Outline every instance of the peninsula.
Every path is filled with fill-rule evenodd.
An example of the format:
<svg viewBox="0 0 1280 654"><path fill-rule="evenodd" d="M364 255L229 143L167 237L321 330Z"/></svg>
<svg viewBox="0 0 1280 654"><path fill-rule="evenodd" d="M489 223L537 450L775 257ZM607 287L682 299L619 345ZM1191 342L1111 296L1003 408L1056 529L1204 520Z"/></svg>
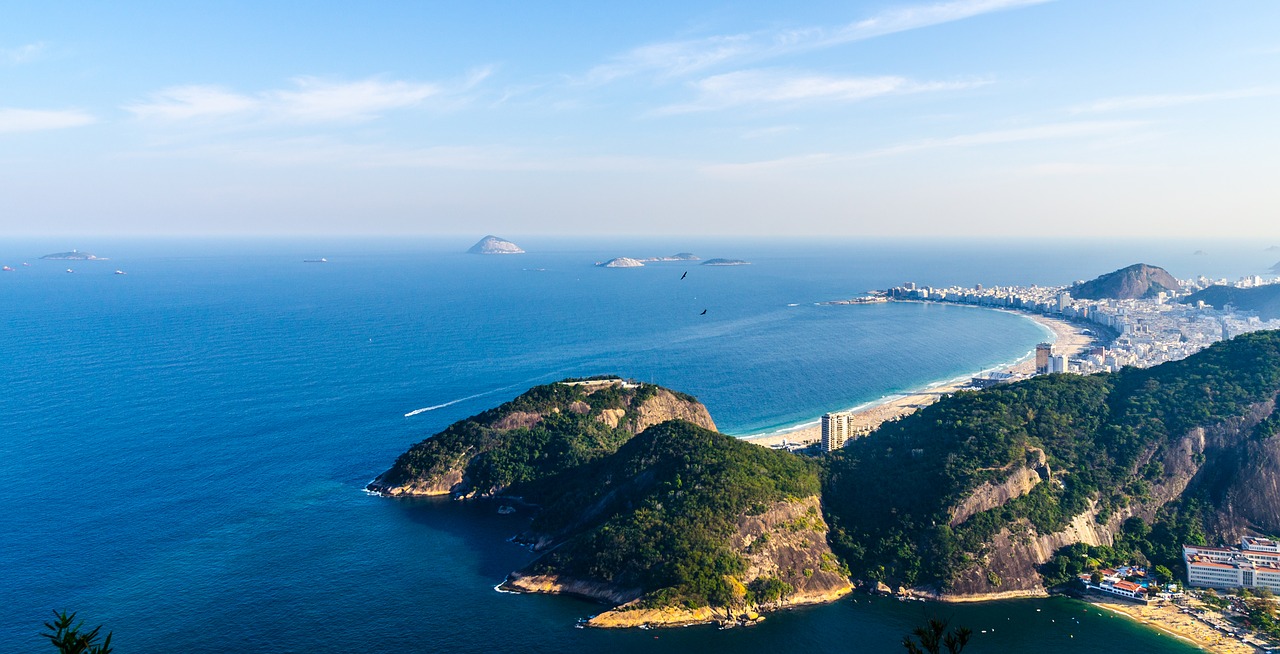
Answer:
<svg viewBox="0 0 1280 654"><path fill-rule="evenodd" d="M526 252L515 244L510 241L491 235L487 235L466 251L471 254L494 255L521 254Z"/></svg>
<svg viewBox="0 0 1280 654"><path fill-rule="evenodd" d="M1280 331L1260 331L1214 344L1180 361L1091 375L1048 374L980 390L958 391L816 459L765 448L717 433L705 407L686 394L614 378L578 379L534 388L511 402L451 426L414 446L368 488L388 496L445 495L536 507L530 528L516 537L540 556L503 582L512 591L582 594L613 606L588 623L604 627L752 621L767 610L838 598L854 584L951 601L1042 595L1092 569L1141 561L1185 575L1181 546L1280 530L1280 497L1255 490L1280 485Z"/></svg>
<svg viewBox="0 0 1280 654"><path fill-rule="evenodd" d="M705 261L700 265L709 266L733 266L750 265L750 262L738 259L714 258Z"/></svg>

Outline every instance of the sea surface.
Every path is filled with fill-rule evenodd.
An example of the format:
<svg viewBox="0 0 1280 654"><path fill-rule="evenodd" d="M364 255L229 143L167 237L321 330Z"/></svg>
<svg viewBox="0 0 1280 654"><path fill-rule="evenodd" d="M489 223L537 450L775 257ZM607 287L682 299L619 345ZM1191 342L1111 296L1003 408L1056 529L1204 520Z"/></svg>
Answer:
<svg viewBox="0 0 1280 654"><path fill-rule="evenodd" d="M920 304L825 306L816 304L911 280L923 284L1064 283L1144 260L1183 276L1262 274L1280 255L1256 243L1099 244L1092 242L803 242L517 239L530 254L498 258L461 254L471 239L1 241L0 306L0 651L43 651L38 634L53 610L67 609L114 632L118 652L318 652L800 651L897 652L904 632L937 614L978 631L970 651L1084 652L1106 647L1151 652L1187 651L1173 639L1066 599L953 606L860 598L770 616L761 626L720 632L712 628L614 632L574 629L574 621L601 608L574 598L502 594L492 588L532 556L508 540L530 516L497 516L488 505L370 497L361 488L412 443L537 385L568 376L615 373L693 393L705 402L723 432L739 435L776 431L811 422L822 414L1019 360L1048 335L1042 327L1014 313ZM593 262L617 256L658 256L680 251L751 260L751 266L709 267L677 261L628 270L595 268ZM46 261L38 256L77 247L110 261Z"/></svg>

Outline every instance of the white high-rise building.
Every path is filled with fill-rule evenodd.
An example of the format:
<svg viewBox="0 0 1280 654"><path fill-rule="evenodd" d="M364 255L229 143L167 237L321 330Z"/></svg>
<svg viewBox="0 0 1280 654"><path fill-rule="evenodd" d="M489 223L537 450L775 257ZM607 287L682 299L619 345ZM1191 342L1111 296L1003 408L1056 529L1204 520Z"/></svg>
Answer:
<svg viewBox="0 0 1280 654"><path fill-rule="evenodd" d="M832 451L843 447L851 436L852 427L851 425L852 413L829 413L823 415L821 421L821 446L824 451Z"/></svg>
<svg viewBox="0 0 1280 654"><path fill-rule="evenodd" d="M1265 587L1273 592L1280 592L1280 544L1267 538L1244 537L1241 548L1226 548L1184 545L1184 559L1188 572L1188 585L1228 589Z"/></svg>

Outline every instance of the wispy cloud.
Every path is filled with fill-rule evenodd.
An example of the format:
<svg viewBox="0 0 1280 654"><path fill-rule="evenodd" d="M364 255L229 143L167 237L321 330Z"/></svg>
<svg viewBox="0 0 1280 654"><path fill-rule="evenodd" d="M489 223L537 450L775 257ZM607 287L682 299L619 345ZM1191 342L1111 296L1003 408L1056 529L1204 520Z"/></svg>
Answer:
<svg viewBox="0 0 1280 654"><path fill-rule="evenodd" d="M42 42L37 42L10 48L0 48L0 64L7 65L20 65L36 60L42 56L47 48L46 44Z"/></svg>
<svg viewBox="0 0 1280 654"><path fill-rule="evenodd" d="M1140 121L1088 121L1084 122L1056 123L1014 129L986 131L940 138L919 139L855 153L815 153L746 163L718 164L702 167L702 172L713 175L724 176L753 174L790 169L807 168L822 164L856 161L942 149L976 147L1038 141L1109 137L1117 134L1131 132L1148 125Z"/></svg>
<svg viewBox="0 0 1280 654"><path fill-rule="evenodd" d="M699 96L690 103L666 106L655 111L656 115L663 115L707 111L754 104L791 104L820 101L825 102L856 102L880 96L935 91L966 89L989 83L984 81L920 82L897 76L842 77L769 69L740 71L707 77L692 84Z"/></svg>
<svg viewBox="0 0 1280 654"><path fill-rule="evenodd" d="M1070 108L1071 113L1101 113L1157 109L1184 105L1263 97L1272 97L1280 95L1280 89L1273 88L1256 87L1215 92L1180 94L1141 95L1110 98Z"/></svg>
<svg viewBox="0 0 1280 654"><path fill-rule="evenodd" d="M96 118L89 113L79 110L39 110L8 108L0 108L0 133L28 132L60 129L84 126L96 122Z"/></svg>
<svg viewBox="0 0 1280 654"><path fill-rule="evenodd" d="M588 83L605 83L619 78L646 73L668 78L703 72L721 64L754 61L804 51L829 47L901 32L952 22L990 13L1046 3L1054 0L955 0L948 2L892 8L864 19L836 27L818 27L712 36L696 39L655 43L635 48L589 70L581 81Z"/></svg>
<svg viewBox="0 0 1280 654"><path fill-rule="evenodd" d="M545 151L539 152L501 145L447 145L416 147L385 144L364 144L350 143L328 136L274 137L233 139L156 151L137 152L133 156L143 158L165 157L210 159L265 166L315 166L354 169L400 168L407 169L439 169L488 172L669 171L674 167L692 167L687 163L673 160L622 156L584 156Z"/></svg>
<svg viewBox="0 0 1280 654"><path fill-rule="evenodd" d="M305 123L360 122L371 120L388 111L420 105L426 100L443 92L442 87L437 84L382 80L375 78L350 82L335 82L312 77L294 78L292 87L245 94L214 86L197 85L173 87L153 93L144 101L124 106L125 110L143 120L180 121L237 117L267 123ZM488 72L472 74L462 86L468 88L480 82Z"/></svg>

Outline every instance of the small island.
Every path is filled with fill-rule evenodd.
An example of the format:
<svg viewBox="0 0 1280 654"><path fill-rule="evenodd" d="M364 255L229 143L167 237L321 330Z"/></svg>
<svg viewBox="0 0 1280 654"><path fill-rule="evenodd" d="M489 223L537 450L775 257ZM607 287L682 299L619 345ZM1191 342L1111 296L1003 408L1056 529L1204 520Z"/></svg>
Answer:
<svg viewBox="0 0 1280 654"><path fill-rule="evenodd" d="M643 267L644 263L640 260L624 257L617 257L604 262L599 262L594 265L599 267L612 268L630 268Z"/></svg>
<svg viewBox="0 0 1280 654"><path fill-rule="evenodd" d="M697 261L701 258L692 253L686 252L682 252L669 256L663 256L646 258L640 260L646 262L666 262L689 261Z"/></svg>
<svg viewBox="0 0 1280 654"><path fill-rule="evenodd" d="M46 260L107 260L106 258L97 256L91 253L78 251L73 249L73 251L48 254L39 258Z"/></svg>
<svg viewBox="0 0 1280 654"><path fill-rule="evenodd" d="M471 254L494 255L521 254L526 252L513 242L512 242L493 235L487 235L466 251Z"/></svg>
<svg viewBox="0 0 1280 654"><path fill-rule="evenodd" d="M738 259L712 258L700 264L706 266L733 266L750 265L750 262Z"/></svg>

